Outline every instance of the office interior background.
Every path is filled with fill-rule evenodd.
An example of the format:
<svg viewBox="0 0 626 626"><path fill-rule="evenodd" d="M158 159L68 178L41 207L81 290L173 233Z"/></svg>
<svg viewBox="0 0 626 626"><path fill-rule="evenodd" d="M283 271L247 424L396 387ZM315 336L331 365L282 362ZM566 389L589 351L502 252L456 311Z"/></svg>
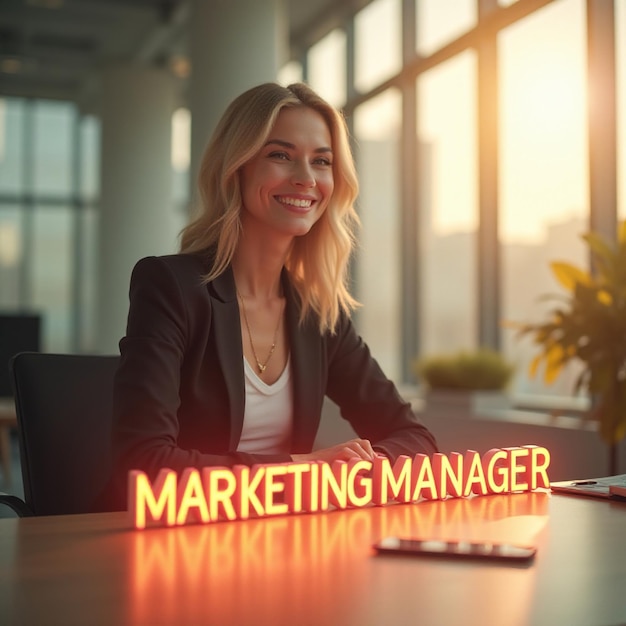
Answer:
<svg viewBox="0 0 626 626"><path fill-rule="evenodd" d="M358 328L388 375L403 386L416 383L411 364L416 357L484 346L500 350L515 366L512 394L547 401L570 398L575 370L548 386L527 374L534 350L530 343L518 340L509 323L542 319L546 305L539 297L560 291L548 267L557 258L588 266L581 234L591 228L612 238L626 214L626 0L5 0L0 3L0 312L42 314L42 351L115 353L124 328L130 270L141 256L176 252L178 235L195 203L195 167L215 121L232 97L258 82L304 80L345 113L351 133L361 186L358 208L362 224L352 279L355 294L363 305L355 317Z"/></svg>

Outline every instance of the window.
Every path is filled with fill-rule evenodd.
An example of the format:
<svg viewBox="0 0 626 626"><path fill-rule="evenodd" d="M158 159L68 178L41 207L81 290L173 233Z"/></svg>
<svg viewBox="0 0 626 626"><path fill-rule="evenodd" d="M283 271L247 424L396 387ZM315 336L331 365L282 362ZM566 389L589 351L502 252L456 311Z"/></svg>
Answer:
<svg viewBox="0 0 626 626"><path fill-rule="evenodd" d="M343 30L335 29L310 48L308 55L308 72L307 81L315 91L337 108L341 108L346 100L346 36Z"/></svg>
<svg viewBox="0 0 626 626"><path fill-rule="evenodd" d="M397 242L400 236L399 161L399 136L401 125L401 98L397 90L389 90L369 100L355 110L354 125L357 147L356 158L361 188L358 204L362 227L359 237L357 269L357 297L364 306L358 313L357 324L359 331L370 346L372 353L388 376L395 377L399 376L400 356L400 315L401 279L400 254Z"/></svg>
<svg viewBox="0 0 626 626"><path fill-rule="evenodd" d="M22 215L17 205L11 204L0 204L0 308L6 310L16 310L20 307L22 276L23 242L22 237Z"/></svg>
<svg viewBox="0 0 626 626"><path fill-rule="evenodd" d="M586 130L586 76L584 3L580 0L564 0L549 5L503 31L499 36L501 133L500 148L500 214L501 218L503 315L506 320L521 322L544 318L547 305L538 302L540 295L559 292L559 288L549 269L550 260L561 259L585 266L587 261L583 245L578 236L588 229L588 168ZM576 371L562 376L552 385L545 387L540 377L528 379L528 364L536 352L531 345L516 340L513 331L505 331L503 338L504 353L517 365L514 392L570 396Z"/></svg>
<svg viewBox="0 0 626 626"><path fill-rule="evenodd" d="M21 100L10 98L0 100L0 193L7 193L12 194L22 192L24 188L24 149L25 145L24 128L25 109Z"/></svg>
<svg viewBox="0 0 626 626"><path fill-rule="evenodd" d="M99 193L99 121L94 117L80 118L73 103L6 99L0 106L0 308L9 311L32 310L42 313L42 350L64 352L92 346L93 296L95 285L95 261L97 253L94 204Z"/></svg>
<svg viewBox="0 0 626 626"><path fill-rule="evenodd" d="M35 105L33 112L34 116L34 149L33 154L34 176L33 180L35 192L39 194L70 195L73 191L72 169L73 149L73 127L75 112L74 107L67 103L59 103L48 101L38 101Z"/></svg>
<svg viewBox="0 0 626 626"><path fill-rule="evenodd" d="M366 92L374 87L400 70L402 61L401 0L375 0L358 13L355 18L355 86L358 91Z"/></svg>
<svg viewBox="0 0 626 626"><path fill-rule="evenodd" d="M417 0L417 9L416 14L417 50L420 55L427 56L469 30L474 26L477 20L477 0Z"/></svg>
<svg viewBox="0 0 626 626"><path fill-rule="evenodd" d="M422 308L420 312L420 343L422 355L472 348L476 343L476 233L478 214L477 200L476 89L476 61L474 53L468 51L440 65L420 76L417 82L419 161L418 183L422 201L422 214L420 218L421 245L420 276Z"/></svg>

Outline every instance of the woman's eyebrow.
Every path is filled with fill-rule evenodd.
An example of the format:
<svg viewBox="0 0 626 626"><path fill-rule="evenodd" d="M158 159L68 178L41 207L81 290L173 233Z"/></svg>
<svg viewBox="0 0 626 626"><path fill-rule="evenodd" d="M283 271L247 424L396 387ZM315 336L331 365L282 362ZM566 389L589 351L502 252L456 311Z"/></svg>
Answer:
<svg viewBox="0 0 626 626"><path fill-rule="evenodd" d="M269 139L265 144L265 146L273 145L277 145L288 149L295 150L296 146L292 143L283 140L277 139ZM314 153L332 153L332 148L324 146L314 149Z"/></svg>

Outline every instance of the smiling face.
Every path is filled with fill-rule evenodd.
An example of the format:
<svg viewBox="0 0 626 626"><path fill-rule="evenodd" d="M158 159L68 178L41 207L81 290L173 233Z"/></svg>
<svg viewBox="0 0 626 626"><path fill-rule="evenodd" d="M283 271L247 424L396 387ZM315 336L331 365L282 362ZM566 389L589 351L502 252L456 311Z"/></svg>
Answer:
<svg viewBox="0 0 626 626"><path fill-rule="evenodd" d="M241 219L244 230L248 235L252 232L264 237L268 236L292 238L306 234L322 215L332 195L334 189L332 142L330 131L322 115L313 109L299 105L281 110L264 146L241 170L241 189L243 204Z"/></svg>

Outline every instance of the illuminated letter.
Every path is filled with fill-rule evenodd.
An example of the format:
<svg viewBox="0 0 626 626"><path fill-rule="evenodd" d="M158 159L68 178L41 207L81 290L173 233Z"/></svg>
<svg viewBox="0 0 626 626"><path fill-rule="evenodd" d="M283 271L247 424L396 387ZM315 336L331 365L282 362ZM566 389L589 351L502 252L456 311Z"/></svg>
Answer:
<svg viewBox="0 0 626 626"><path fill-rule="evenodd" d="M412 459L405 455L400 455L396 461L392 469L390 460L386 457L375 457L373 464L373 503L379 505L385 504L392 498L401 502L407 502L411 501L411 481Z"/></svg>
<svg viewBox="0 0 626 626"><path fill-rule="evenodd" d="M188 517L191 513L192 521L199 521L207 524L210 520L206 499L198 470L193 468L187 468L182 472L178 488L179 500L177 519L176 521L177 525L182 525L188 523Z"/></svg>
<svg viewBox="0 0 626 626"><path fill-rule="evenodd" d="M434 475L439 485L439 497L443 499L450 495L454 497L460 497L463 493L463 456L459 453L453 451L450 455L452 460L446 455L439 453L434 453L432 462ZM448 484L450 484L450 490L448 490ZM453 467L453 461L456 468Z"/></svg>
<svg viewBox="0 0 626 626"><path fill-rule="evenodd" d="M310 465L310 474L303 478L303 500L305 509L310 512L315 512L319 510L320 503L319 480L319 474L321 462L315 462Z"/></svg>
<svg viewBox="0 0 626 626"><path fill-rule="evenodd" d="M531 491L540 488L549 488L550 484L547 473L547 469L550 463L550 453L546 448L532 445L524 447L529 449L531 455L529 476L528 478Z"/></svg>
<svg viewBox="0 0 626 626"><path fill-rule="evenodd" d="M356 507L364 507L372 501L372 479L366 476L360 476L360 472L369 472L372 467L371 461L351 459L348 463L347 496L348 505Z"/></svg>
<svg viewBox="0 0 626 626"><path fill-rule="evenodd" d="M279 503L274 503L274 494L286 491L284 481L274 480L279 476L285 476L287 471L285 465L281 464L275 465L268 465L266 468L264 483L265 503L264 501L266 515L278 515L288 513L288 506L285 502Z"/></svg>
<svg viewBox="0 0 626 626"><path fill-rule="evenodd" d="M312 471L310 464L304 463L294 463L286 465L285 488L285 498L290 512L299 513L303 511L303 473Z"/></svg>
<svg viewBox="0 0 626 626"><path fill-rule="evenodd" d="M508 449L509 453L509 465L510 487L510 492L521 491L528 491L529 487L528 482L528 467L529 461L527 458L525 464L523 459L522 464L518 464L518 460L523 457L529 457L530 451L526 448L514 447ZM522 481L518 481L518 475L521 475ZM524 478L526 482L523 482Z"/></svg>
<svg viewBox="0 0 626 626"><path fill-rule="evenodd" d="M472 493L479 495L484 495L488 493L487 486L480 457L477 451L468 450L465 454L464 463L464 486L463 496L467 497Z"/></svg>
<svg viewBox="0 0 626 626"><path fill-rule="evenodd" d="M483 471L486 477L488 493L504 493L508 491L509 482L508 479L508 471L507 467L501 464L495 467L501 461L506 461L508 457L508 453L501 449L492 449L487 452L482 459ZM503 478L500 484L496 483L495 478L496 471Z"/></svg>
<svg viewBox="0 0 626 626"><path fill-rule="evenodd" d="M163 522L163 516L165 515L164 526L174 526L176 521L176 501L177 479L176 474L172 469L163 468L159 473L155 482L151 485L146 474L140 471L130 471L128 476L129 484L128 492L129 496L129 509L135 528L142 529L146 526L147 511L153 521Z"/></svg>
<svg viewBox="0 0 626 626"><path fill-rule="evenodd" d="M238 519L233 504L233 497L237 484L235 476L230 469L222 467L206 467L202 469L202 476L208 501L209 513L212 520L217 521L221 510L226 519L233 520ZM224 485L222 489L220 482Z"/></svg>
<svg viewBox="0 0 626 626"><path fill-rule="evenodd" d="M437 486L433 472L431 462L429 457L423 454L416 454L413 461L412 476L413 493L411 499L412 501L416 501L423 497L427 499L437 499L439 496ZM426 491L426 494L422 494L422 491Z"/></svg>
<svg viewBox="0 0 626 626"><path fill-rule="evenodd" d="M347 462L343 461L335 461L331 464L326 463L322 463L320 467L320 509L323 511L328 509L330 504L338 508L343 509L347 508Z"/></svg>
<svg viewBox="0 0 626 626"><path fill-rule="evenodd" d="M235 496L235 508L239 519L248 519L250 515L250 505L259 517L265 515L265 511L263 505L256 492L257 488L262 485L265 474L265 467L261 465L256 465L251 468L239 465L234 467L233 471L237 479L237 488Z"/></svg>

